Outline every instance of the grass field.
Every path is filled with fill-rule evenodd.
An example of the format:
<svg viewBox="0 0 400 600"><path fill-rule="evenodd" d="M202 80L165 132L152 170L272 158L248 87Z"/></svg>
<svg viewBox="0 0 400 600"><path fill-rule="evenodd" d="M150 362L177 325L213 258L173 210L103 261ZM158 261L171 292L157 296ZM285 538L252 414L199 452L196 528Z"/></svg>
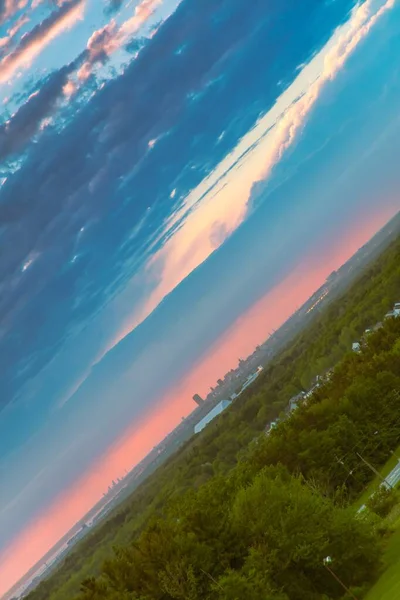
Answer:
<svg viewBox="0 0 400 600"><path fill-rule="evenodd" d="M364 505L370 496L376 491L377 491L383 480L380 477L376 476L369 486L365 489L364 493L360 496L354 504L354 507L357 509ZM395 455L391 457L388 461L380 471L382 477L387 477L389 474L395 467L398 461L397 457L400 457L400 446L396 450Z"/></svg>
<svg viewBox="0 0 400 600"><path fill-rule="evenodd" d="M366 596L364 600L400 600L400 504L393 511L388 520L389 527L393 528L394 532L388 539L387 545L384 557L384 569L383 574ZM357 508L366 502L369 496L377 489L381 482L380 478L376 477L356 504ZM380 471L385 478L395 466L400 449L398 448L395 454Z"/></svg>
<svg viewBox="0 0 400 600"><path fill-rule="evenodd" d="M400 599L400 517L396 524L396 529L389 539L384 559L385 561L385 570L381 577L365 598L365 600L396 600Z"/></svg>

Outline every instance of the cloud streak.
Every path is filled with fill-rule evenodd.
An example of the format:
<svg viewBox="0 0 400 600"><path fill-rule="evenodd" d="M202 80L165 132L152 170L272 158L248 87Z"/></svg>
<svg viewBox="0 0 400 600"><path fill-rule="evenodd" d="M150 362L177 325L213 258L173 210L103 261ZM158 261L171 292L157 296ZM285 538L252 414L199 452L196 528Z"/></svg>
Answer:
<svg viewBox="0 0 400 600"><path fill-rule="evenodd" d="M348 22L341 26L321 52L304 68L298 77L277 101L274 107L262 118L254 129L244 137L233 152L187 197L180 210L175 213L164 230L165 243L148 265L148 276L158 283L144 304L124 325L110 346L117 344L148 316L158 305L188 274L205 260L244 220L249 213L251 200L256 184L267 179L288 149L294 144L325 87L343 68L347 60L381 17L394 7L396 0L387 0L379 5L373 0L367 0L364 4L356 6ZM216 228L224 235L214 236Z"/></svg>
<svg viewBox="0 0 400 600"><path fill-rule="evenodd" d="M24 147L40 129L44 120L49 118L56 108L59 100L65 92L65 86L68 85L68 76L72 68L71 66L66 66L50 75L45 81L41 82L38 91L32 94L10 119L0 126L0 162L21 151Z"/></svg>
<svg viewBox="0 0 400 600"><path fill-rule="evenodd" d="M2 49L2 52L5 52L7 48L11 45L15 37L20 30L25 25L29 22L29 17L25 14L20 16L17 20L8 30L6 36L0 38L0 49Z"/></svg>
<svg viewBox="0 0 400 600"><path fill-rule="evenodd" d="M26 7L28 3L28 0L0 0L0 24L4 23L7 20L11 17L17 14L18 12Z"/></svg>
<svg viewBox="0 0 400 600"><path fill-rule="evenodd" d="M19 69L25 69L29 67L35 59L47 46L61 34L75 25L83 16L86 0L70 0L58 10L54 12L46 19L23 37L18 47L13 51L2 59L0 63L0 83L5 83L9 81Z"/></svg>
<svg viewBox="0 0 400 600"><path fill-rule="evenodd" d="M94 65L106 60L117 50L124 46L134 34L136 34L154 13L158 7L162 4L163 0L144 0L135 8L134 15L118 27L114 19L101 29L96 31L88 41L86 58L78 72L78 79L84 81L91 75Z"/></svg>

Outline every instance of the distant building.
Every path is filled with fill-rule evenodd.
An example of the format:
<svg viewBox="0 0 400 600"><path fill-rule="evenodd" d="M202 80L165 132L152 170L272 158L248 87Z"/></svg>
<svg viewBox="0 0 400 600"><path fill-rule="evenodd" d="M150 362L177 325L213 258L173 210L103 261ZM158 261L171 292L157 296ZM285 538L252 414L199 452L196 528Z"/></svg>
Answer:
<svg viewBox="0 0 400 600"><path fill-rule="evenodd" d="M398 303L395 303L393 309L387 313L386 312L385 319L393 317L400 317L400 302L396 302Z"/></svg>
<svg viewBox="0 0 400 600"><path fill-rule="evenodd" d="M223 400L217 404L208 414L195 425L194 429L195 435L201 431L216 417L220 414L231 404L231 400Z"/></svg>
<svg viewBox="0 0 400 600"><path fill-rule="evenodd" d="M199 406L202 406L204 404L204 400L203 399L199 394L195 394L193 397L194 402Z"/></svg>
<svg viewBox="0 0 400 600"><path fill-rule="evenodd" d="M298 405L304 400L305 394L303 391L290 399L289 402L287 410L290 413L297 409Z"/></svg>
<svg viewBox="0 0 400 600"><path fill-rule="evenodd" d="M259 366L256 371L248 376L241 389L238 395L239 395L253 383L259 376L263 370L263 367Z"/></svg>
<svg viewBox="0 0 400 600"><path fill-rule="evenodd" d="M359 352L361 349L361 344L358 342L354 342L352 345L352 350L355 352Z"/></svg>
<svg viewBox="0 0 400 600"><path fill-rule="evenodd" d="M267 427L266 432L265 430L266 435L269 435L272 430L276 428L279 422L279 420L274 420L276 421L272 421Z"/></svg>

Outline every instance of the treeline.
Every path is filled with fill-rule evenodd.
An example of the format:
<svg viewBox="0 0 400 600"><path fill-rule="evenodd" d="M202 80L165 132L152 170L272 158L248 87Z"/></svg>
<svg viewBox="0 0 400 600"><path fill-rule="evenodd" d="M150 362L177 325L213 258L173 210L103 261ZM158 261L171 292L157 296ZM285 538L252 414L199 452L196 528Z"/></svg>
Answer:
<svg viewBox="0 0 400 600"><path fill-rule="evenodd" d="M386 458L392 439L384 423L379 425L380 434L374 436L369 448L367 418L360 435L350 432L351 427L357 430L354 413L348 415L344 409L346 398L350 394L350 403L359 393L346 383L353 373L358 376L358 361L366 361L362 369L373 369L374 359L367 359L368 354L348 356L339 368L331 382L321 389L307 410L302 408L292 419L299 425L293 430L289 429L292 418L267 440L260 435L267 423L279 415L292 395L308 387L315 376L336 364L348 352L352 342L359 338L364 329L376 323L400 296L400 240L396 240L361 276L348 292L315 317L314 323L271 363L257 382L201 434L192 440L153 475L104 523L77 545L57 571L28 596L30 600L71 600L78 590L83 579L100 574L102 562L111 556L113 546L130 547L132 540L137 541L154 515L164 514L166 506L176 501L182 496L224 477L234 469L239 458L241 466L249 452L253 453L250 463L256 470L253 477L266 465L283 462L294 476L304 472L309 485L324 491L326 502L331 502L331 492L346 485L342 494L352 497L358 493L369 479L368 468L356 461L356 452L361 451L378 465ZM318 417L319 406L329 405L332 421L324 430L324 416ZM388 383L383 381L382 388L373 383L373 392L368 410L372 416L373 395L387 389ZM331 449L345 430L349 440L344 446L341 441L336 449L337 461ZM369 343L375 343L387 330L387 326L370 338ZM329 469L322 468L322 455L330 458ZM359 381L359 386L370 386L364 375L363 382ZM312 434L309 439L302 434L303 428ZM296 452L301 455L302 465L295 460ZM255 437L262 439L257 445L254 441ZM354 475L348 476L354 465ZM341 408L336 407L336 398Z"/></svg>
<svg viewBox="0 0 400 600"><path fill-rule="evenodd" d="M253 442L247 454L227 476L216 476L196 490L190 490L180 498L170 502L158 517L153 519L135 541L115 551L115 556L105 562L98 579L90 578L83 582L77 600L232 600L308 600L343 598L343 589L324 566L324 559L329 556L335 573L348 587L361 589L373 581L379 571L381 542L376 526L366 517L358 517L347 507L349 499L361 491L374 475L372 465L381 466L397 446L400 436L400 319L390 319L381 330L371 336L360 354L349 355L340 364L329 381L314 394L308 404L301 407L267 436L263 434Z"/></svg>

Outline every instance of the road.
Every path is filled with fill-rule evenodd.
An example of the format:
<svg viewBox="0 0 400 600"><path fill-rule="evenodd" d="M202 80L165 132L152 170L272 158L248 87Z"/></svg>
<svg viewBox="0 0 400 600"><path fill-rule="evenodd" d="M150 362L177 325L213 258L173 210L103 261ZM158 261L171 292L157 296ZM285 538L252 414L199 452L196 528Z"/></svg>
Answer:
<svg viewBox="0 0 400 600"><path fill-rule="evenodd" d="M396 466L394 468L385 479L386 484L384 483L382 484L387 486L388 487L395 487L400 480L400 462L398 462Z"/></svg>
<svg viewBox="0 0 400 600"><path fill-rule="evenodd" d="M400 479L400 460L399 460L395 467L392 470L386 477L384 482L380 485L382 485L389 489L389 488L393 488L399 483ZM357 512L359 513L363 511L366 507L365 504L359 508Z"/></svg>

